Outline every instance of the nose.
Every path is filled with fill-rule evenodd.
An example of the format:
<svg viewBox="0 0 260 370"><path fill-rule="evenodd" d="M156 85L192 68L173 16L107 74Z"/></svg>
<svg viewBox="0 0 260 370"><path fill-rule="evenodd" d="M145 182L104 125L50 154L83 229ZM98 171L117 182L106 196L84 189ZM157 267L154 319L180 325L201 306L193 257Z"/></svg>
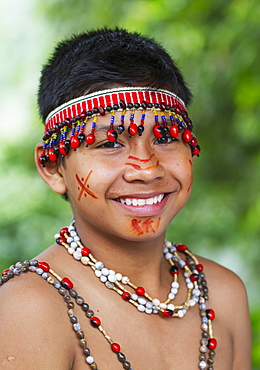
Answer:
<svg viewBox="0 0 260 370"><path fill-rule="evenodd" d="M163 177L165 173L164 168L156 154L151 152L146 151L142 151L140 154L136 152L128 156L125 163L124 178L127 182L141 182L150 183L157 179L159 179Z"/></svg>

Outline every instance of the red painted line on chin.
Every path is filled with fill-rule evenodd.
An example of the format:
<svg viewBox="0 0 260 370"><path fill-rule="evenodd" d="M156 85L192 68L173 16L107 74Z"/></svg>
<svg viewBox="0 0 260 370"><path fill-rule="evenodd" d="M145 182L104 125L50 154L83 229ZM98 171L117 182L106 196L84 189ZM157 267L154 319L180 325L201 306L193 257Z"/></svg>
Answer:
<svg viewBox="0 0 260 370"><path fill-rule="evenodd" d="M156 224L155 221L150 218L146 220L144 220L132 219L131 225L132 229L130 230L132 231L139 236L145 234L151 233L155 233L158 229L160 225L160 223L161 217L158 217Z"/></svg>

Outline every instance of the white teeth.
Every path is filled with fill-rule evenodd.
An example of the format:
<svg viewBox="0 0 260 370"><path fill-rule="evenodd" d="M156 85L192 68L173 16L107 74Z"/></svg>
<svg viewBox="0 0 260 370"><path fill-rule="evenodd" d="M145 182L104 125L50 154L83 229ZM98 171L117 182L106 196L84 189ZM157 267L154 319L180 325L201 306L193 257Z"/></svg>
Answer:
<svg viewBox="0 0 260 370"><path fill-rule="evenodd" d="M138 199L136 198L127 198L125 199L119 198L119 201L123 204L135 206L153 205L154 204L159 203L163 200L164 196L164 194L160 194L159 196L156 196L152 198L143 199L145 198Z"/></svg>

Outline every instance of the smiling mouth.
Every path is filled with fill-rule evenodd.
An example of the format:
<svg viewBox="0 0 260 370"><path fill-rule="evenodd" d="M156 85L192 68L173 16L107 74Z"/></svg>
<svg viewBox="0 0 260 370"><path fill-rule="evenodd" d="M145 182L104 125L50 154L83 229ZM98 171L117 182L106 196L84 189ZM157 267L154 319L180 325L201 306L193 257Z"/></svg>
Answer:
<svg viewBox="0 0 260 370"><path fill-rule="evenodd" d="M166 195L166 194L163 193L156 196L149 198L118 198L117 201L123 204L130 206L140 206L151 205L156 204L162 202L162 201Z"/></svg>

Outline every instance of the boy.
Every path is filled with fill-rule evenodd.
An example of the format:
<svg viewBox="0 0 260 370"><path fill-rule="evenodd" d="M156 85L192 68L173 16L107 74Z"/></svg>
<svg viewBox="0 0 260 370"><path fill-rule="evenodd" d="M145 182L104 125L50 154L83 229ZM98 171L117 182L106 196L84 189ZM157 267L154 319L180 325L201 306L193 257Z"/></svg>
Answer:
<svg viewBox="0 0 260 370"><path fill-rule="evenodd" d="M76 36L59 44L51 58L43 69L38 96L40 112L45 124L44 141L36 146L36 162L39 173L52 190L68 199L73 213L73 223L55 236L56 243L32 260L17 264L4 271L1 280L1 332L0 361L2 369L70 369L77 370L85 368L113 370L118 369L193 369L250 370L250 328L246 294L243 284L235 274L211 261L193 255L185 245L165 242L166 227L188 200L192 186L192 170L194 158L200 150L185 106L190 103L191 94L180 73L167 53L154 41L126 31L105 29Z"/></svg>

